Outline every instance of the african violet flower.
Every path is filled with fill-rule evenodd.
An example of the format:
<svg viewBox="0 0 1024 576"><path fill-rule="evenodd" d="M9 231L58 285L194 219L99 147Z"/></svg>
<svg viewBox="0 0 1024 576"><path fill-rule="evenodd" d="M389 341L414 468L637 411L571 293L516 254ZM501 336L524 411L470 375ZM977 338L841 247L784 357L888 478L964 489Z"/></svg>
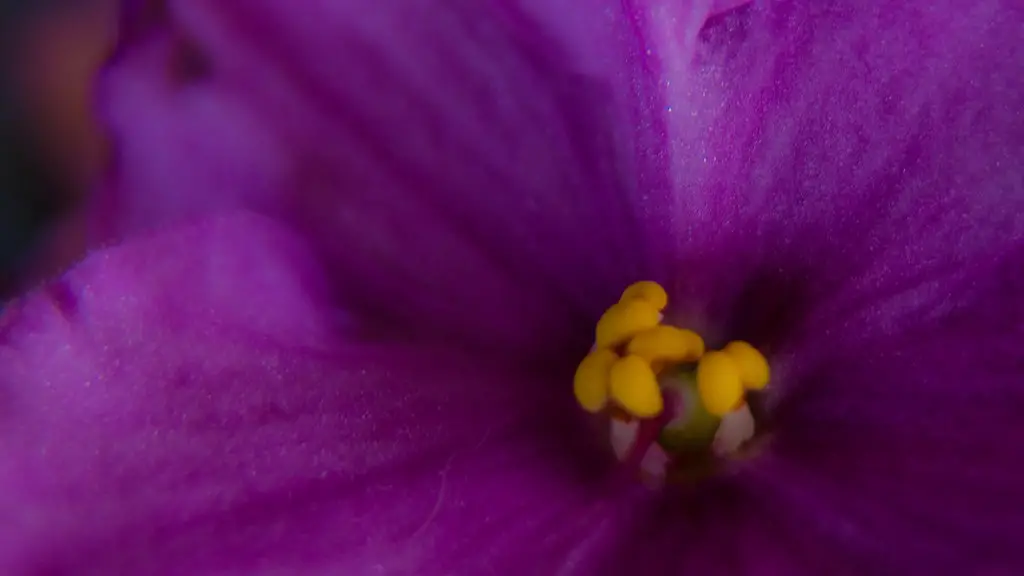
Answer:
<svg viewBox="0 0 1024 576"><path fill-rule="evenodd" d="M62 277L17 301L0 322L0 503L0 567L5 574L221 573L580 574L871 574L1018 573L1024 566L1024 467L1020 463L1024 318L1024 182L1019 164L1024 147L1024 13L1015 1L764 2L741 7L670 1L318 2L180 0L129 13L120 48L100 91L118 160L97 199L97 225L106 244ZM771 367L770 384L750 400L755 436L746 447L713 456L709 474L647 485L611 457L606 417L624 396L609 391L589 416L573 397L573 374L595 341L595 322L637 280L657 281L641 291L661 324L701 337L702 353L678 356L683 365L742 340ZM677 398L661 379L663 405L634 417L674 417L701 398ZM600 349L627 355L636 330ZM678 380L684 368L646 364ZM693 461L663 449L687 473ZM697 447L711 455L707 433Z"/></svg>

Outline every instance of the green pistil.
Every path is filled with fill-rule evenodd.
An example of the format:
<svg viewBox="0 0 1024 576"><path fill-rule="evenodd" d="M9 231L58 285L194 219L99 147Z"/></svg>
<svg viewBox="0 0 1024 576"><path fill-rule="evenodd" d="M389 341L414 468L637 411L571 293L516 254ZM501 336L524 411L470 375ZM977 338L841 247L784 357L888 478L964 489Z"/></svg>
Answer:
<svg viewBox="0 0 1024 576"><path fill-rule="evenodd" d="M709 451L722 419L713 415L705 410L698 394L695 373L692 369L681 369L675 373L661 381L663 387L676 392L682 399L683 404L681 412L662 431L658 440L659 445L668 452L678 455L687 454L705 454Z"/></svg>

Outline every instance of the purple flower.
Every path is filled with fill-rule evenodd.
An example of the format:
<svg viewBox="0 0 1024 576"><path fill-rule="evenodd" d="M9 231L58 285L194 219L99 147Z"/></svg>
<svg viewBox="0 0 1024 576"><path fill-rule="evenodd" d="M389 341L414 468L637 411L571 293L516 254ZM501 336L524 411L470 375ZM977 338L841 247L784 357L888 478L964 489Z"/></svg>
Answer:
<svg viewBox="0 0 1024 576"><path fill-rule="evenodd" d="M128 12L121 47L102 84L101 97L118 154L97 201L97 229L108 244L62 277L15 302L0 319L0 574L394 573L399 574L1012 574L1024 570L1024 470L1019 458L1024 413L1024 176L1024 10L1011 0L756 3L748 6L597 0L313 2L182 0ZM766 354L773 376L758 412L758 451L723 460L709 479L655 489L619 476L607 442L573 399L573 371L594 340L594 324L625 287L646 278L667 287L672 318L716 346L742 338Z"/></svg>

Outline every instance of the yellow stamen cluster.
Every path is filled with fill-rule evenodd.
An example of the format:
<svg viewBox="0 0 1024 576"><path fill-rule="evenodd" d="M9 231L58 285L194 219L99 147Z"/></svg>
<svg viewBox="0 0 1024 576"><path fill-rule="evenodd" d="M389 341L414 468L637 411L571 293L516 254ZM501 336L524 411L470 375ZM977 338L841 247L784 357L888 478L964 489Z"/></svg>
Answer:
<svg viewBox="0 0 1024 576"><path fill-rule="evenodd" d="M656 282L642 281L627 287L619 302L606 311L597 324L594 350L579 363L574 379L574 393L580 405L589 412L599 412L612 402L630 415L639 418L654 418L664 410L664 401L658 381L658 374L666 368L680 364L697 363L697 384L699 396L707 411L720 417L743 406L746 390L762 390L769 381L769 367L763 355L746 342L732 342L720 351L706 352L702 338L695 332L660 323L669 300L666 291Z"/></svg>
<svg viewBox="0 0 1024 576"><path fill-rule="evenodd" d="M619 302L607 310L597 324L594 349L579 365L574 380L574 392L581 406L591 412L600 412L611 400L633 417L650 418L662 413L664 404L657 378L658 371L669 365L696 361L704 352L704 341L694 332L661 324L663 311L668 303L667 292L657 283L644 281L634 284L625 290Z"/></svg>

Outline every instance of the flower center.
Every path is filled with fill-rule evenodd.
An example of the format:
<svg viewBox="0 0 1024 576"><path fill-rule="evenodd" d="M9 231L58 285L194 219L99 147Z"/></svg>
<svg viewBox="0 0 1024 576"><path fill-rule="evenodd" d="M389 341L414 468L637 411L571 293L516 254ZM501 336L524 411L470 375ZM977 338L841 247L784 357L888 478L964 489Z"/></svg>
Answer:
<svg viewBox="0 0 1024 576"><path fill-rule="evenodd" d="M663 313L668 304L667 292L656 282L642 281L628 287L619 301L607 310L597 324L593 350L579 363L574 380L574 393L579 404L586 411L609 416L612 449L620 460L640 468L645 476L659 479L692 465L701 465L714 457L726 457L737 452L755 433L755 419L747 402L747 394L764 390L771 373L765 357L749 343L734 340L720 350L707 351L702 338L693 331L665 324Z"/></svg>

